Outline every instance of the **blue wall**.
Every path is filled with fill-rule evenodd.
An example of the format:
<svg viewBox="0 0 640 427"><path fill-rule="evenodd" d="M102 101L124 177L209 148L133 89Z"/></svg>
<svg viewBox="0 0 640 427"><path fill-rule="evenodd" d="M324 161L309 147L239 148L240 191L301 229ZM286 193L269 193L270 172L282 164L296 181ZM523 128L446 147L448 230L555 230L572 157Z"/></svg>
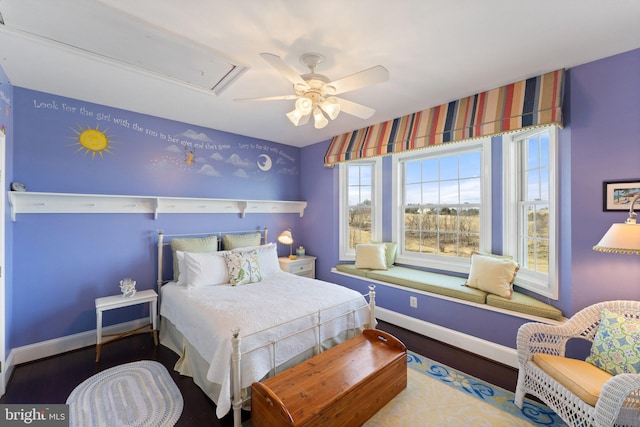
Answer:
<svg viewBox="0 0 640 427"><path fill-rule="evenodd" d="M15 87L14 92L14 180L23 182L30 191L68 193L109 194L273 200L300 200L299 177L300 152L298 148L93 104ZM304 244L301 218L296 214L247 214L244 219L234 214L160 214L157 220L146 214L20 214L15 223L8 223L13 232L12 261L13 278L10 287L12 313L8 331L10 348L95 329L95 298L119 293L119 280L125 277L136 278L138 290L154 288L156 280L156 230L173 233L270 228L270 242L285 228L292 228L297 244ZM146 308L140 306L107 314L105 325L142 317ZM279 247L281 254L289 253L287 247Z"/></svg>
<svg viewBox="0 0 640 427"><path fill-rule="evenodd" d="M306 200L309 204L302 219L297 214L271 215L248 215L244 220L235 215L160 215L157 220L142 214L43 215L21 214L15 223L7 222L7 349L95 329L94 298L119 293L118 280L129 275L137 279L139 289L155 287L155 231L161 229L168 233L210 230L242 230L269 227L272 242L282 229L292 227L297 243L305 246L309 254L318 256L317 273L320 278L365 291L365 284L329 272L338 260L338 170L324 167L323 160L328 140L302 149L19 88L11 88L1 72L3 116L7 137L8 180L23 181L31 191L195 197ZM640 299L640 257L597 253L590 250L612 223L625 220L625 212L602 212L602 181L640 178L640 96L640 49L570 69L567 75L565 98L565 127L560 133L560 298L553 303L569 316L592 302L613 299ZM378 287L378 302L382 307L515 348L515 333L522 322L500 314L419 295L419 311L408 308L409 291ZM79 137L85 130L96 130L108 138L108 150L95 152L82 145ZM142 317L144 308L132 308L106 320L114 323ZM384 158L384 196L388 202L391 189L391 159ZM384 204L384 239L390 239L390 202ZM267 170L262 154L270 156L273 167ZM494 237L498 236L500 220L494 217ZM499 177L495 173L494 196L499 193ZM499 158L499 144L495 144L494 153ZM282 256L289 250L280 246ZM196 157L188 157L192 148Z"/></svg>
<svg viewBox="0 0 640 427"><path fill-rule="evenodd" d="M636 256L598 253L591 250L613 222L623 222L627 215L623 212L602 212L602 182L610 180L640 178L640 50L636 50L573 68L567 72L565 99L565 127L559 133L559 183L560 193L559 260L560 293L558 301L545 301L559 307L567 317L596 301L618 299L640 300L640 257ZM313 207L322 208L326 215L318 219L318 230L311 231L306 221L307 250L319 256L318 276L322 279L335 282L364 291L365 283L329 272L339 259L338 231L338 168L322 168L322 158L330 143L323 142L303 148L301 185L302 197ZM418 294L419 309L409 308L409 291L377 286L378 302L380 306L426 321L514 348L517 329L524 321L473 307L447 302ZM501 246L501 185L499 173L494 173L492 186L494 199L493 238L496 252ZM383 211L387 217L383 221L385 240L390 238L390 193L391 171L389 160L385 158L383 182L385 193ZM500 137L493 138L494 171L501 171ZM332 235L323 234L322 230L334 230Z"/></svg>

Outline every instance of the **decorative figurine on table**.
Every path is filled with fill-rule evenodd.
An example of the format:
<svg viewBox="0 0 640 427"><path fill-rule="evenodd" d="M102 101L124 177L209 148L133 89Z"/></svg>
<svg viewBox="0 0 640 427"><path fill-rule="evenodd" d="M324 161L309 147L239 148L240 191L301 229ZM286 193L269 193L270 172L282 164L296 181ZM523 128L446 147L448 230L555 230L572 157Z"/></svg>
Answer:
<svg viewBox="0 0 640 427"><path fill-rule="evenodd" d="M123 297L131 297L135 295L136 291L135 287L136 285L136 281L130 278L126 278L120 281L120 287L122 294L123 292Z"/></svg>

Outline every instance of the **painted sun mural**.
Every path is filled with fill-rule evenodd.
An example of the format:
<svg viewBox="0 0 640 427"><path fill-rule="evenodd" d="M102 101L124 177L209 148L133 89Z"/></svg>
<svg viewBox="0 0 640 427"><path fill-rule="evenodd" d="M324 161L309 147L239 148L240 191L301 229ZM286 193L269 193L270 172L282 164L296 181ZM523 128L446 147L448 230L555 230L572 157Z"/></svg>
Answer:
<svg viewBox="0 0 640 427"><path fill-rule="evenodd" d="M112 143L111 136L106 133L108 129L100 130L98 125L94 128L83 128L79 124L76 128L71 128L76 135L69 137L77 141L70 145L74 146L78 146L76 152L80 152L84 150L85 154L91 153L91 158L94 159L96 154L100 154L100 157L104 157L103 153L107 153L111 154Z"/></svg>

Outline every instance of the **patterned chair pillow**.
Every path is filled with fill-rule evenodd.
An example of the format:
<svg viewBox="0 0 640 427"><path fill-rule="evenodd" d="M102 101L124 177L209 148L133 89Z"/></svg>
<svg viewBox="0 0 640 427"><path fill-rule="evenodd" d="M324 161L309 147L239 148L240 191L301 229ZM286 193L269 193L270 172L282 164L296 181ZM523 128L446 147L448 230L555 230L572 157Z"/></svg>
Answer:
<svg viewBox="0 0 640 427"><path fill-rule="evenodd" d="M640 319L629 319L607 309L603 309L601 322L594 338L590 353L586 361L613 375L625 373L640 373Z"/></svg>

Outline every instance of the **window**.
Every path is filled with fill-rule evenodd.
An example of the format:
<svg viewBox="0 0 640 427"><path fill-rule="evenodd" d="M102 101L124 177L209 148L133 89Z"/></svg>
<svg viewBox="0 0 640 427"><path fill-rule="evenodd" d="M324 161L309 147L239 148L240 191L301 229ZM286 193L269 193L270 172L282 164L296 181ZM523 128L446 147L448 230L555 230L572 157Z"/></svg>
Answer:
<svg viewBox="0 0 640 427"><path fill-rule="evenodd" d="M556 275L557 268L556 243L556 147L557 131L555 126L503 136L503 163L504 212L503 241L504 254L512 255L521 265L516 281L516 285L557 300L558 293Z"/></svg>
<svg viewBox="0 0 640 427"><path fill-rule="evenodd" d="M394 238L399 244L398 262L406 264L460 272L468 272L470 255L477 250L490 250L491 246L490 137L462 144L453 144L421 151L420 154L406 153L395 156L393 177L397 180L394 193L395 216L392 221L394 225Z"/></svg>
<svg viewBox="0 0 640 427"><path fill-rule="evenodd" d="M340 214L340 260L355 260L355 245L359 243L368 243L372 241L381 241L382 230L382 194L381 186L382 178L382 160L379 158L366 161L351 162L340 164Z"/></svg>

